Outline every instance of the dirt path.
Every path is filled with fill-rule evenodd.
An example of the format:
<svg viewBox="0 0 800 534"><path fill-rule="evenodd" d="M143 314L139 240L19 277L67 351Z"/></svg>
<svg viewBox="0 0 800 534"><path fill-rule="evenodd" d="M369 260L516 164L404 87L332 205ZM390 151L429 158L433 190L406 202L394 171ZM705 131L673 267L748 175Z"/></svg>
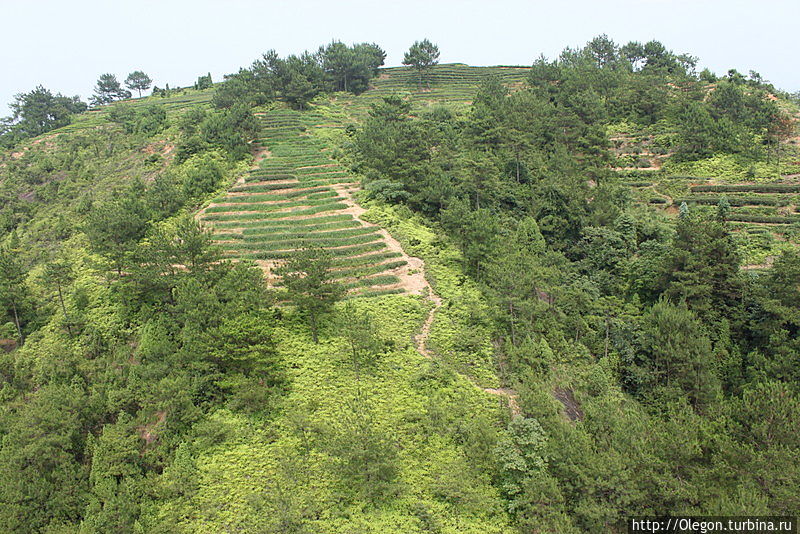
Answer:
<svg viewBox="0 0 800 534"><path fill-rule="evenodd" d="M507 400L512 416L516 416L521 415L521 410L518 401L518 395L516 391L510 388L480 388L485 392L493 395L505 397Z"/></svg>
<svg viewBox="0 0 800 534"><path fill-rule="evenodd" d="M401 253L403 259L408 262L404 269L409 276L400 278L406 282L401 285L410 293L420 295L425 295L432 305L419 333L413 338L418 352L428 359L433 359L435 355L428 345L428 340L436 312L441 308L443 301L433 290L424 275L424 262L419 258L408 256L398 241L381 227L380 232L387 244L389 249ZM364 221L361 217L366 210L360 206L354 201L349 187L344 184L337 184L332 187L344 200L348 207L345 211L366 226L377 227L377 225ZM489 394L506 398L512 417L522 414L519 406L517 393L509 388L489 388L478 385L473 381L474 386Z"/></svg>
<svg viewBox="0 0 800 534"><path fill-rule="evenodd" d="M424 275L424 262L419 258L409 256L403 249L400 243L384 229L365 221L361 217L366 210L356 203L352 196L351 187L346 184L337 184L332 187L344 200L348 207L344 212L349 214L366 226L379 228L381 235L387 243L389 249L401 253L403 259L407 261L407 265L401 268L407 276L398 275L403 282L402 287L411 294L425 295L432 305L419 333L413 338L418 352L428 359L433 359L436 355L428 346L428 340L436 312L441 308L443 301L433 290ZM521 414L518 399L518 394L511 388L490 388L481 386L472 381L474 386L488 394L503 397L507 400L508 406L513 417Z"/></svg>
<svg viewBox="0 0 800 534"><path fill-rule="evenodd" d="M401 281L398 287L402 288L412 295L434 295L431 288L424 276L424 264L422 260L408 255L397 240L392 237L386 230L361 218L366 210L357 204L353 198L352 193L348 184L335 184L331 187L342 199L347 208L336 212L348 214L365 226L378 229L380 235L386 243L389 250L401 254L400 258L408 262L394 273Z"/></svg>
<svg viewBox="0 0 800 534"><path fill-rule="evenodd" d="M436 311L442 306L442 299L431 290L428 292L428 300L432 302L432 307L425 320L419 333L414 338L417 349L422 355L429 359L433 359L433 353L427 346L427 342Z"/></svg>

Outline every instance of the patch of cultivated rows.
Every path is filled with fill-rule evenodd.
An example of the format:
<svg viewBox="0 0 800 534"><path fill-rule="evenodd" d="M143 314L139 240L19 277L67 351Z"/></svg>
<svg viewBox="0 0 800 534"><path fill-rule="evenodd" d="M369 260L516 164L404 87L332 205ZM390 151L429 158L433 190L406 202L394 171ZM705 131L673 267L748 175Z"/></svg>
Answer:
<svg viewBox="0 0 800 534"><path fill-rule="evenodd" d="M333 255L334 270L353 296L382 294L403 291L397 274L407 263L399 252L389 251L378 228L365 225L353 217L342 197L331 186L338 184L354 184L354 179L326 154L326 146L307 133L317 117L282 108L260 114L262 130L259 142L271 154L224 195L214 200L206 209L202 217L204 223L212 228L215 240L228 257L260 260L271 280L270 272L295 250L312 245L326 248Z"/></svg>

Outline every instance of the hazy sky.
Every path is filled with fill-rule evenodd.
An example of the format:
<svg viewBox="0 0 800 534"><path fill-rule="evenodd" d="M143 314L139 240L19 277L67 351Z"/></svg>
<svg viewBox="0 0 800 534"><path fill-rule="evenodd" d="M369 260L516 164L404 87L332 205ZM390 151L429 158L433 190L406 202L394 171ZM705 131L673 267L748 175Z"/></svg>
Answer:
<svg viewBox="0 0 800 534"><path fill-rule="evenodd" d="M800 0L530 0L458 1L418 0L302 0L280 1L232 0L142 0L134 2L119 0L0 0L0 116L5 115L13 95L41 84L54 91L88 97L99 74L112 71L122 80L133 69L145 70L160 87L192 84L199 75L210 71L215 81L252 61L271 47L284 54L313 50L334 38L347 42L376 42L388 52L387 65L398 65L406 48L415 40L427 37L439 44L442 62L462 62L474 65L529 64L541 53L551 58L566 46L578 46L603 32L619 43L656 39L677 52L687 52L700 57L701 64L721 74L733 67L745 73L752 68L779 87L791 91L800 90L797 29L800 22Z"/></svg>

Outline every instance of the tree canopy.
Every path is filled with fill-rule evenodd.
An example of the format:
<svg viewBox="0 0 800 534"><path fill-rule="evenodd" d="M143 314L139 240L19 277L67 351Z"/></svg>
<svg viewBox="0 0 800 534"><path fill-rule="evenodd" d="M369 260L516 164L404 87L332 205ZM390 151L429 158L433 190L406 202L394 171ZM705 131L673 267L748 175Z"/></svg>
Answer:
<svg viewBox="0 0 800 534"><path fill-rule="evenodd" d="M92 105L99 105L111 103L116 100L120 100L130 98L131 93L123 88L115 75L108 73L101 75L98 79L94 90L94 94L90 101Z"/></svg>
<svg viewBox="0 0 800 534"><path fill-rule="evenodd" d="M438 46L434 44L426 38L421 41L415 41L404 55L403 65L409 66L413 68L417 71L419 84L421 85L424 80L430 86L430 73L433 66L437 64L440 54Z"/></svg>
<svg viewBox="0 0 800 534"><path fill-rule="evenodd" d="M150 88L153 80L146 74L142 71L137 70L130 73L125 80L125 86L129 89L138 91L139 98L141 96L141 92Z"/></svg>

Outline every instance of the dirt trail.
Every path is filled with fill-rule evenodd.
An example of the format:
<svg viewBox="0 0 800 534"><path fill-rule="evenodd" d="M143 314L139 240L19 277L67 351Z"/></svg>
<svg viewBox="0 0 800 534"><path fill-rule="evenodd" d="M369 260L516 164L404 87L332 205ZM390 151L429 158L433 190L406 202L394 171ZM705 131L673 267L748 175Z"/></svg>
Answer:
<svg viewBox="0 0 800 534"><path fill-rule="evenodd" d="M419 258L409 256L403 249L398 241L382 228L378 227L390 250L399 252L408 263L403 270L410 276L400 277L406 282L401 285L410 293L426 296L432 305L419 333L413 338L417 349L425 358L432 359L436 356L427 343L436 312L441 308L443 301L433 290L424 275L424 262ZM344 200L348 207L345 211L366 226L377 227L377 225L364 221L361 217L366 210L360 206L353 200L350 188L345 184L337 184L332 187ZM521 414L518 399L518 394L511 388L490 388L481 386L473 381L473 385L488 394L503 397L507 400L508 406L513 417Z"/></svg>
<svg viewBox="0 0 800 534"><path fill-rule="evenodd" d="M436 355L428 346L428 340L436 312L442 307L443 301L433 290L424 275L424 263L422 259L408 255L397 240L387 231L379 226L364 220L362 217L366 210L356 203L352 195L352 190L356 188L356 184L338 183L330 186L338 195L347 208L336 212L350 215L365 227L376 228L390 251L399 253L401 259L407 261L405 265L394 270L393 273L400 279L400 283L392 286L404 289L408 294L425 296L432 305L419 333L413 339L419 353L431 360ZM505 398L512 416L521 415L517 394L513 389L484 387L470 380L474 386L488 394ZM263 269L268 287L275 283L273 272L278 262L267 260L256 260L257 264ZM272 156L267 147L259 146L254 154L254 163L252 170L258 169L260 162ZM196 212L195 217L199 221L209 206ZM245 184L245 176L240 176L235 185ZM286 180L287 183L297 182L301 186L298 180ZM305 219L308 217L301 216L297 219Z"/></svg>
<svg viewBox="0 0 800 534"><path fill-rule="evenodd" d="M516 416L521 415L521 410L518 403L518 394L512 388L481 388L485 392L494 395L505 397L507 400L512 416Z"/></svg>
<svg viewBox="0 0 800 534"><path fill-rule="evenodd" d="M424 264L422 260L408 255L397 240L392 237L386 230L361 218L366 210L356 203L347 184L335 184L331 187L342 199L347 208L336 212L348 214L365 226L378 229L380 235L386 243L389 250L401 254L400 258L406 261L406 265L399 267L395 273L401 281L399 285L409 293L415 295L433 295L432 290L424 276Z"/></svg>

